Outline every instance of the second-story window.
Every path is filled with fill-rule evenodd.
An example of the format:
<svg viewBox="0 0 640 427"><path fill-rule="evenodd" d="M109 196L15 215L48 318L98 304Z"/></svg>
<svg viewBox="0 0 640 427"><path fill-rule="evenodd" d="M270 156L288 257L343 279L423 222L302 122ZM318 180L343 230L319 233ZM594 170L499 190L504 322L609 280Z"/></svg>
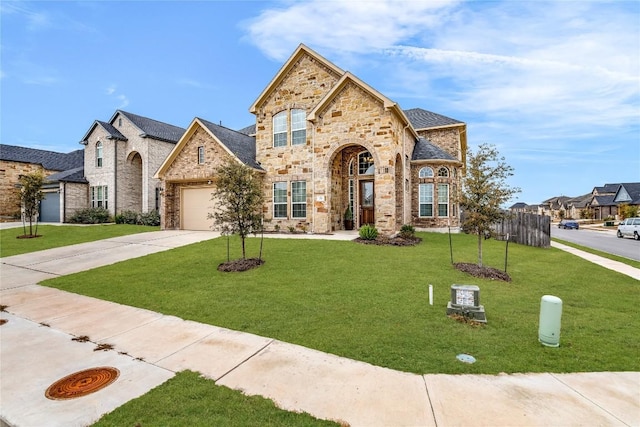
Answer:
<svg viewBox="0 0 640 427"><path fill-rule="evenodd" d="M204 164L205 162L205 153L204 146L199 146L198 149L198 164Z"/></svg>
<svg viewBox="0 0 640 427"><path fill-rule="evenodd" d="M273 116L273 146L278 147L287 146L287 111L283 111Z"/></svg>
<svg viewBox="0 0 640 427"><path fill-rule="evenodd" d="M102 167L103 165L103 146L102 142L98 141L96 145L96 167Z"/></svg>
<svg viewBox="0 0 640 427"><path fill-rule="evenodd" d="M293 109L291 113L292 145L298 145L306 143L306 114L305 110Z"/></svg>

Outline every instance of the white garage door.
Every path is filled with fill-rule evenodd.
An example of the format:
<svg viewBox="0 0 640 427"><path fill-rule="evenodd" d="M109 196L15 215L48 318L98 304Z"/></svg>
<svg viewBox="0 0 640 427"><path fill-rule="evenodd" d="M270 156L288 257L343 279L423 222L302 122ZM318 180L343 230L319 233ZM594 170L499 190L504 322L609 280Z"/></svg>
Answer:
<svg viewBox="0 0 640 427"><path fill-rule="evenodd" d="M181 195L181 229L190 230L212 230L213 219L208 219L208 214L213 212L215 202L211 200L211 194L215 189L213 187L183 188Z"/></svg>

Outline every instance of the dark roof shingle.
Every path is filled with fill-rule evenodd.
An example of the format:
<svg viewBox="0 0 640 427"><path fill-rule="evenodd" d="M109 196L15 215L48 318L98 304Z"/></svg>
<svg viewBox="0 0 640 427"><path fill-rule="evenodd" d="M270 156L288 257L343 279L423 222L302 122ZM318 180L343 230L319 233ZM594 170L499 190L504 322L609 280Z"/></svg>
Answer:
<svg viewBox="0 0 640 427"><path fill-rule="evenodd" d="M412 160L457 160L457 159L439 147L438 147L426 139L421 137L417 141L412 154Z"/></svg>
<svg viewBox="0 0 640 427"><path fill-rule="evenodd" d="M76 150L69 153L63 153L16 146L0 144L0 160L36 164L40 164L45 170L60 171L64 171L85 165L84 164L84 149Z"/></svg>
<svg viewBox="0 0 640 427"><path fill-rule="evenodd" d="M88 183L88 182L84 176L84 167L78 167L70 170L60 172L50 175L46 178L46 182L52 183L59 182Z"/></svg>
<svg viewBox="0 0 640 427"><path fill-rule="evenodd" d="M256 125L254 124L251 125L246 127L238 130L238 132L242 133L246 135L253 136L256 134Z"/></svg>
<svg viewBox="0 0 640 427"><path fill-rule="evenodd" d="M419 108L415 108L407 110L403 110L415 130L445 126L449 125L464 124L463 122L432 112Z"/></svg>
<svg viewBox="0 0 640 427"><path fill-rule="evenodd" d="M207 128L212 133L239 159L248 166L257 169L262 170L262 168L256 160L256 147L255 138L231 129L215 124L203 119L198 118Z"/></svg>
<svg viewBox="0 0 640 427"><path fill-rule="evenodd" d="M112 125L118 113L122 114L136 126L147 136L159 140L176 144L180 139L186 130L186 129L148 118L120 110L118 110L111 121Z"/></svg>

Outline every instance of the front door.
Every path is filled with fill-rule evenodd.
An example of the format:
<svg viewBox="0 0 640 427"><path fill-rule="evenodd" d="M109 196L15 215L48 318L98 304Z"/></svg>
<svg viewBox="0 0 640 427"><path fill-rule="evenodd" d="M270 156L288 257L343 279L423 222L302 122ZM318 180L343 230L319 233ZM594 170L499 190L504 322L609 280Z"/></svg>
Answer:
<svg viewBox="0 0 640 427"><path fill-rule="evenodd" d="M366 181L360 181L360 221L359 226L362 226L366 224L375 224L374 211L374 180L368 180Z"/></svg>

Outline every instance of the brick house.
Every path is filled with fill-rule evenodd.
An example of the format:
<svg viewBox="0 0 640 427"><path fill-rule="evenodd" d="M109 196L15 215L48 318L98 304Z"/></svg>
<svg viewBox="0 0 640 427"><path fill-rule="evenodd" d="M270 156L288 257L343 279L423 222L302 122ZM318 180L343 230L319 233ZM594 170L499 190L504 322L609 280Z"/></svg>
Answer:
<svg viewBox="0 0 640 427"><path fill-rule="evenodd" d="M216 203L210 200L215 186L215 169L229 156L251 167L262 177L265 200L263 210L267 228L296 229L324 233L344 228L344 213L349 208L353 212L355 225L374 224L382 233L393 234L404 224L412 224L418 228L459 227L459 210L455 202L466 159L466 123L421 109L402 110L400 106L349 72L344 71L304 45L300 45L250 107L249 111L256 116L256 124L237 132L196 117L184 133L154 177L162 181L164 195L161 210L162 228L210 229L212 224L206 217Z"/></svg>
<svg viewBox="0 0 640 427"><path fill-rule="evenodd" d="M41 202L39 220L43 222L59 222L70 217L77 208L86 206L86 182L83 177L83 167L84 157L83 150L78 150L68 153L62 153L10 145L0 144L0 218L15 219L20 217L21 207L20 195L18 186L20 176L40 171L46 178L43 190L45 197Z"/></svg>
<svg viewBox="0 0 640 427"><path fill-rule="evenodd" d="M87 207L106 207L114 215L126 210L142 213L160 209L160 182L153 177L159 167L175 146L185 129L117 109L108 122L95 120L80 143L84 145L84 173L89 186Z"/></svg>

